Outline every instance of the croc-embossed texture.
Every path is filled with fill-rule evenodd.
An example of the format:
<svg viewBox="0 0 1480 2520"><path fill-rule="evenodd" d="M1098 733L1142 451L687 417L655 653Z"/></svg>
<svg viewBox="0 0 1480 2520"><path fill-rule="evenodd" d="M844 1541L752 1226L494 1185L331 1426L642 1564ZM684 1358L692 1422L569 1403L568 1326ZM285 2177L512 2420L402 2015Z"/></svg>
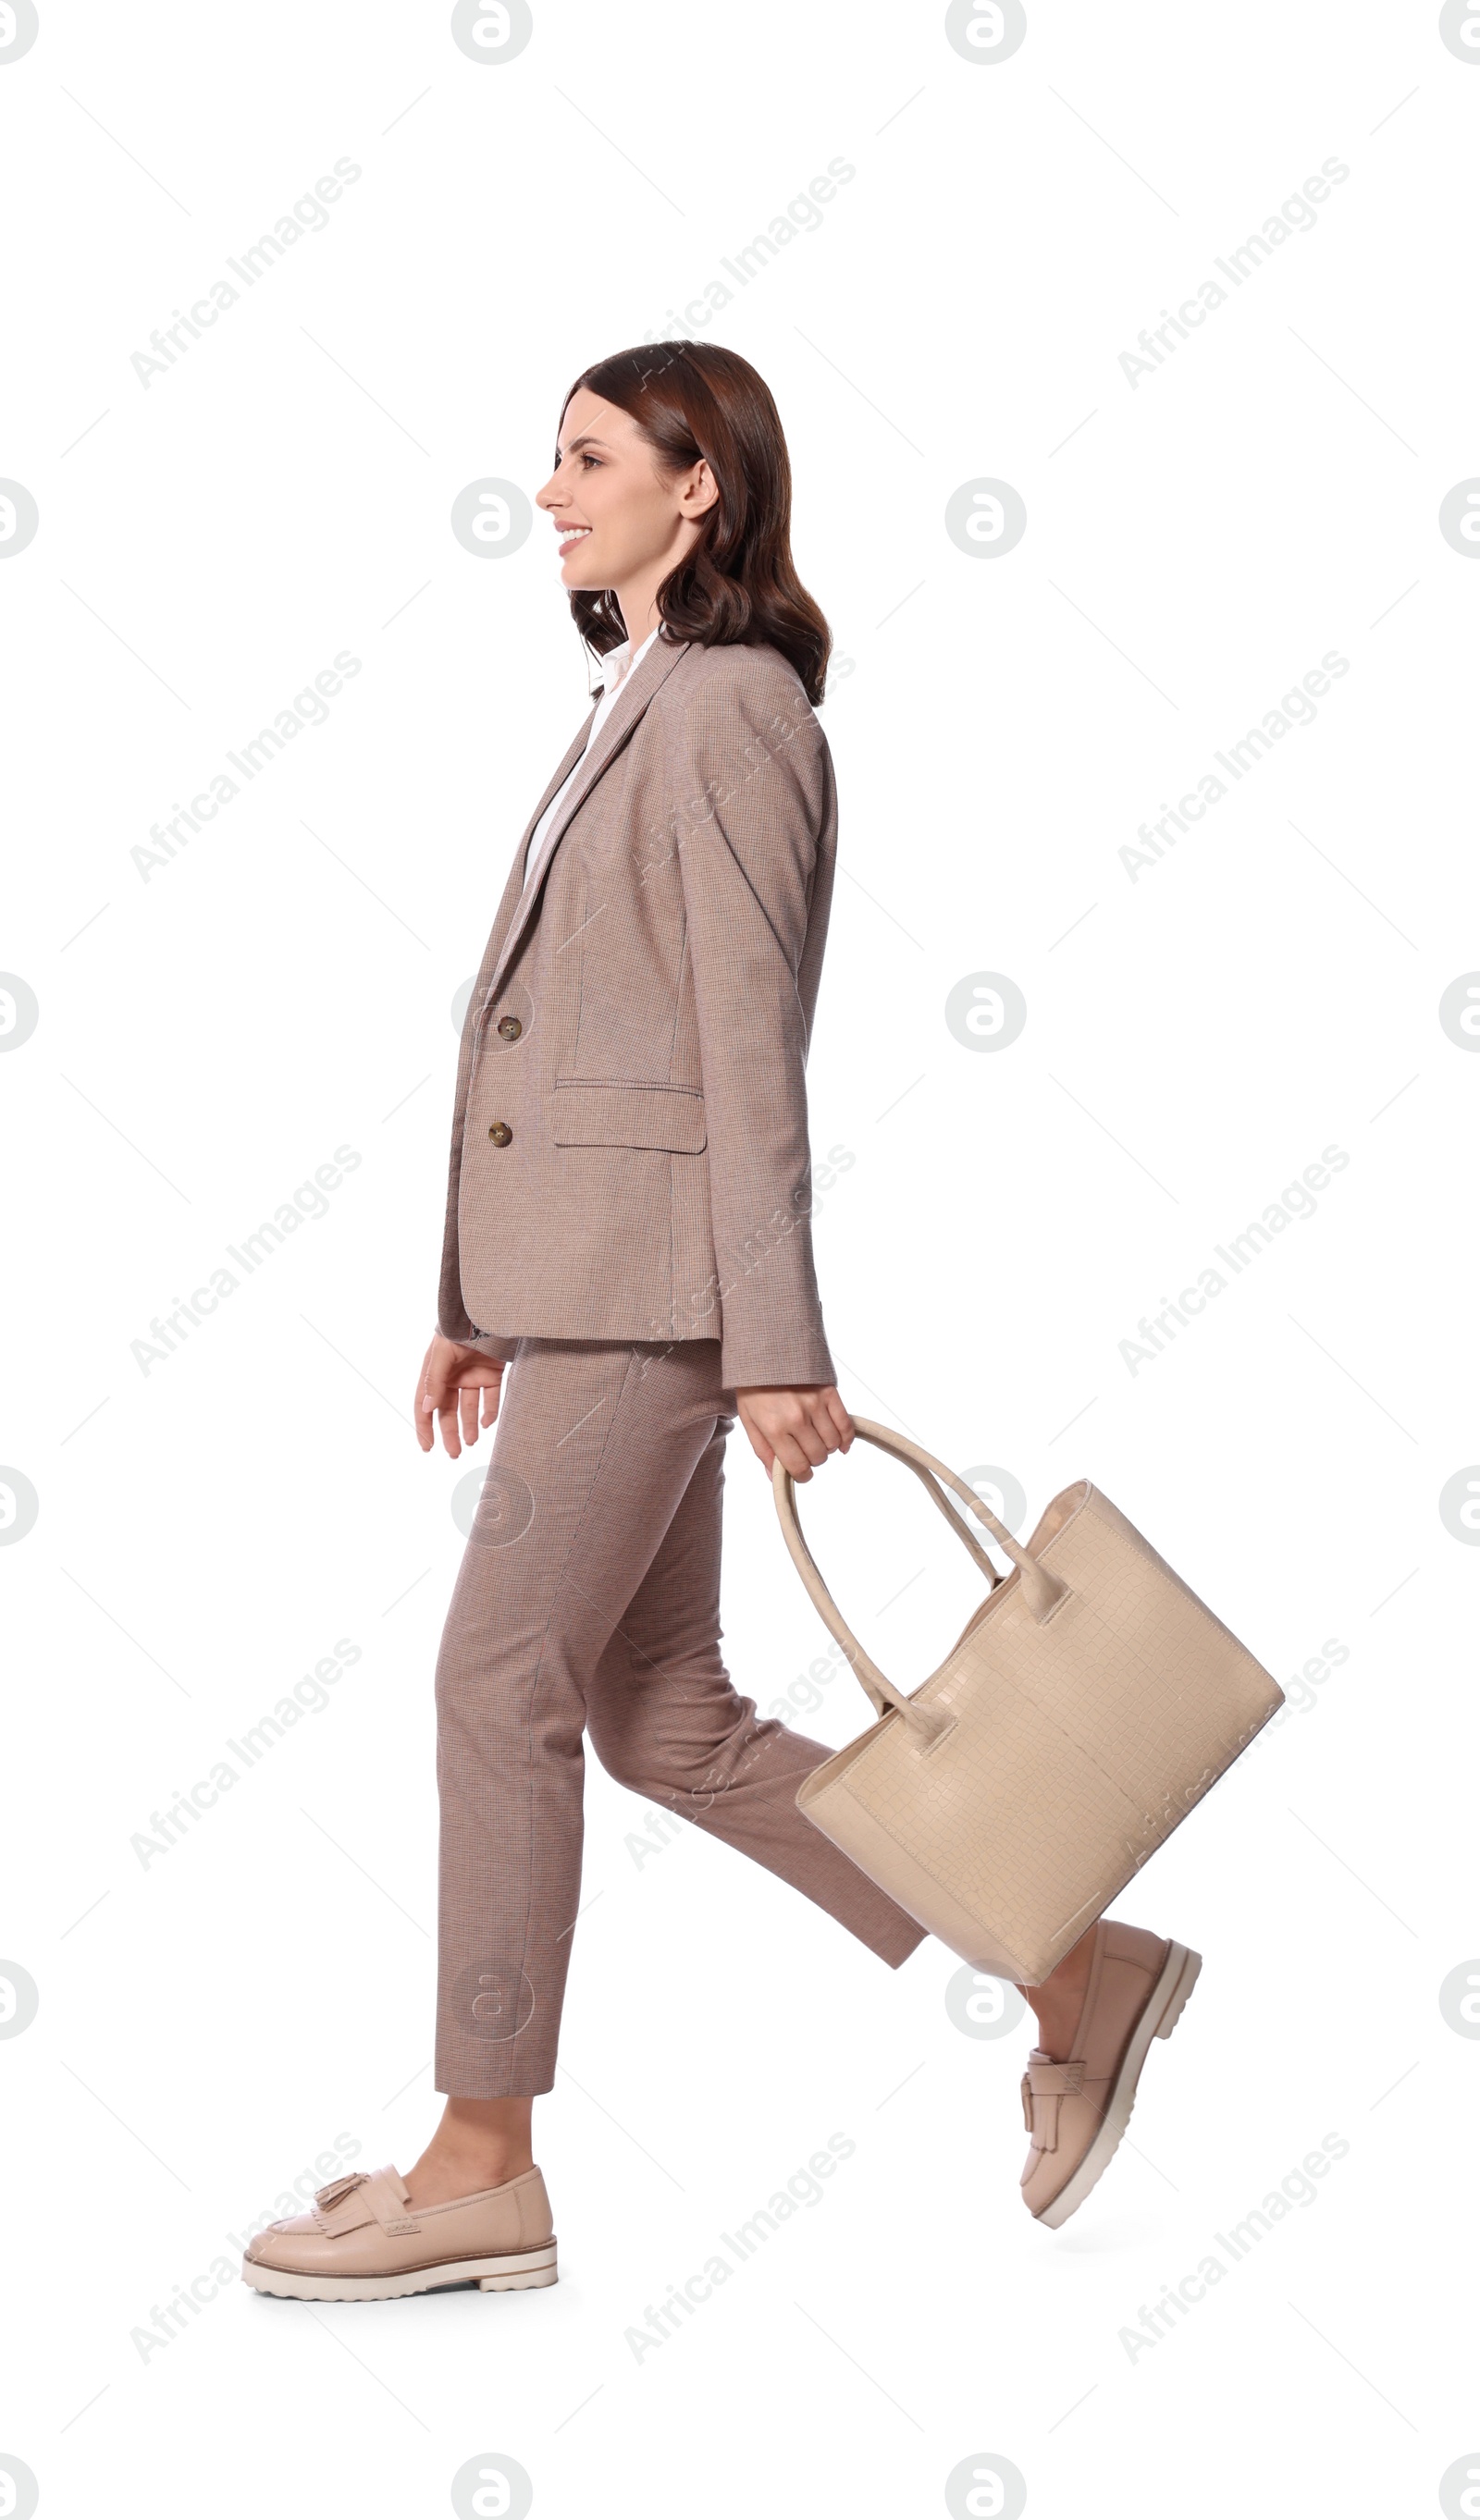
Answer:
<svg viewBox="0 0 1480 2520"><path fill-rule="evenodd" d="M880 1712L880 1721L805 1778L796 1798L804 1814L905 1910L974 1967L1026 1985L1042 1982L1283 1702L1278 1683L1089 1479L1059 1492L1025 1549L949 1467L891 1428L855 1418L858 1434L959 1494L1012 1559L940 1667L905 1699L877 1670L843 1621L800 1535L791 1482L778 1462L773 1480L785 1536L814 1601ZM943 1497L936 1498L975 1555L975 1545Z"/></svg>

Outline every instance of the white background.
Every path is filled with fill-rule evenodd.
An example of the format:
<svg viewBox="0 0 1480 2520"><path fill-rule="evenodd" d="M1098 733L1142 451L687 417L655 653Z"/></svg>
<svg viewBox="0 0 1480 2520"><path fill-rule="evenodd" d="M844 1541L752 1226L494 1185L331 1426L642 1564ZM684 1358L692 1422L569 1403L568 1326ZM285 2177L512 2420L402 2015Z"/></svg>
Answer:
<svg viewBox="0 0 1480 2520"><path fill-rule="evenodd" d="M1439 1984L1480 1948L1473 1876L1475 1553L1440 1520L1440 1489L1475 1461L1473 1058L1439 1023L1441 992L1480 962L1471 774L1478 571L1439 532L1440 500L1479 470L1472 296L1480 61L1443 43L1435 9L1035 5L1011 59L964 59L935 9L541 5L517 59L469 60L440 8L78 6L0 70L11 365L0 468L37 500L40 530L0 571L12 855L2 963L36 994L36 1030L6 1058L11 1356L0 1453L40 1500L35 1527L0 1556L9 1629L3 1955L39 1987L35 2023L1 2047L16 2295L0 2449L37 2476L43 2512L445 2512L454 2472L485 2451L528 2471L536 2513L938 2513L959 2461L997 2453L1022 2472L1031 2514L1424 2514L1480 2433L1460 2304L1473 2255L1475 2045L1440 2017ZM804 1901L694 1831L645 1856L642 1808L595 1769L561 2080L535 2120L562 2250L555 2290L309 2311L205 2272L338 2136L405 2166L432 2124L433 1658L462 1543L451 1501L470 1465L418 1452L408 1408L433 1311L459 991L475 968L516 836L585 706L586 675L543 523L516 553L476 560L448 527L456 494L485 475L540 486L567 382L594 357L660 332L837 157L854 178L708 328L758 364L780 401L796 473L796 557L846 659L822 713L841 784L841 870L810 1074L814 1148L854 1158L821 1204L818 1268L846 1397L967 1468L1009 1468L1037 1513L1073 1477L1099 1481L1286 1687L1332 1638L1347 1648L1156 1860L1118 1912L1203 1951L1204 1977L1101 2186L1057 2235L1022 2211L1018 2078L1030 2033L966 2038L945 2010L955 1958L929 1942L893 1975ZM956 1635L976 1580L912 1480L859 1449L804 1492L808 1532L872 1651L913 1685ZM827 1642L782 1548L765 1476L736 1437L727 1508L726 1652L764 1712ZM856 2145L825 2193L641 2361L624 2335L835 2132ZM130 853L343 650L362 662L330 709L172 861L142 874ZM180 1844L143 1866L130 1839L343 1638L362 1658ZM343 157L362 170L329 218L147 386L131 358ZM1350 669L1186 839L1133 881L1119 852L1332 650ZM343 1145L362 1158L313 1220L147 1373L132 1345ZM1348 177L1205 325L1133 386L1120 358L1332 157ZM1350 2146L1327 2179L1151 2349L1120 2336L1329 2133ZM1202 1315L1133 1372L1121 1344L1332 1145L1349 1162ZM979 1056L946 1028L947 992L982 970L1015 980L1029 1014L1012 1047ZM1011 554L966 556L943 527L951 493L986 475L1020 492L1029 525ZM844 1678L802 1728L840 1743L869 1714ZM199 2276L205 2305L153 2351L133 2335Z"/></svg>

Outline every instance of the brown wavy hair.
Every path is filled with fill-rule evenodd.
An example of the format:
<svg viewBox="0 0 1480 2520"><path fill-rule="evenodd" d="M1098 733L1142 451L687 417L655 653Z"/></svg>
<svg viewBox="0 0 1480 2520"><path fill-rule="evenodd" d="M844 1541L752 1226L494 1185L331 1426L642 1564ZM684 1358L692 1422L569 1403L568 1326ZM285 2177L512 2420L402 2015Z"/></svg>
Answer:
<svg viewBox="0 0 1480 2520"><path fill-rule="evenodd" d="M797 575L790 550L791 472L785 441L775 400L759 373L740 354L716 344L668 339L614 353L585 370L569 388L561 414L582 387L630 414L666 471L683 472L702 458L708 464L720 493L691 552L661 584L656 600L661 620L675 636L700 645L770 644L791 662L813 706L821 701L832 640L826 617ZM611 590L571 590L571 612L588 648L601 656L628 635Z"/></svg>

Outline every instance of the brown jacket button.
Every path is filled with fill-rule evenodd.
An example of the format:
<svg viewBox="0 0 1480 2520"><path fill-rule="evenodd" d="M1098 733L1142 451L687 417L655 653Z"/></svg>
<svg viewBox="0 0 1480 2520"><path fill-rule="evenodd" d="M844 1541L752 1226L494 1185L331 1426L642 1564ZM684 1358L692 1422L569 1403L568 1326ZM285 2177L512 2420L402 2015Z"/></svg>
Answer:
<svg viewBox="0 0 1480 2520"><path fill-rule="evenodd" d="M509 1125L502 1121L497 1121L489 1127L488 1135L494 1145L500 1148L506 1148L512 1143L513 1132Z"/></svg>
<svg viewBox="0 0 1480 2520"><path fill-rule="evenodd" d="M500 1037L507 1042L516 1041L521 1035L522 1027L520 1020L513 1014L507 1014L498 1021L497 1030Z"/></svg>

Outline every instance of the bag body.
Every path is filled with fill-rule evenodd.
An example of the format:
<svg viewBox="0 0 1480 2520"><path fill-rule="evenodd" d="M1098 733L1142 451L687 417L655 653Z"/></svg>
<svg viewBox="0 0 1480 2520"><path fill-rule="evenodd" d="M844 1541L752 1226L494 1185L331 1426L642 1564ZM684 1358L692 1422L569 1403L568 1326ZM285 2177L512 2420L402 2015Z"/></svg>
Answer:
<svg viewBox="0 0 1480 2520"><path fill-rule="evenodd" d="M890 1428L855 1418L857 1433L913 1468L989 1579L989 1591L942 1664L907 1698L877 1670L842 1620L801 1536L791 1477L776 1462L773 1493L788 1549L814 1601L878 1711L880 1720L805 1778L795 1800L803 1814L915 1918L977 1969L1027 1985L1041 1982L1284 1701L1282 1689L1101 1491L1083 1478L1054 1498L1024 1550L972 1490L942 1462ZM958 1494L1014 1562L1003 1577L937 1484Z"/></svg>

